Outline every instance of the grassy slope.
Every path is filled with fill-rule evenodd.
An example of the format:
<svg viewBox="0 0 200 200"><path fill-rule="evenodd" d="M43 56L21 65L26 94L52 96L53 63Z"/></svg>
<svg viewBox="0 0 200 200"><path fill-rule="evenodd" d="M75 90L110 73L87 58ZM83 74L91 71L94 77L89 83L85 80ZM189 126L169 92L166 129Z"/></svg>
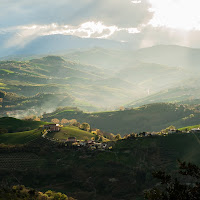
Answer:
<svg viewBox="0 0 200 200"><path fill-rule="evenodd" d="M20 132L12 133L0 134L0 143L7 144L24 144L41 136L41 135L40 131L35 129L35 130Z"/></svg>
<svg viewBox="0 0 200 200"><path fill-rule="evenodd" d="M0 129L7 129L9 133L10 132L19 132L24 130L22 129L27 129L28 127L29 131L31 129L35 129L39 127L41 125L45 124L45 122L32 121L22 120L14 118L8 117L2 117L4 118L0 118Z"/></svg>
<svg viewBox="0 0 200 200"><path fill-rule="evenodd" d="M68 139L68 137L75 137L79 140L83 140L88 139L86 140L92 139L90 138L95 136L92 133L81 130L79 128L75 127L63 127L60 132L52 133L48 133L49 138L50 137L54 137L56 139Z"/></svg>
<svg viewBox="0 0 200 200"><path fill-rule="evenodd" d="M183 131L187 130L188 131L194 128L200 128L200 124L198 125L190 126L179 128L180 131Z"/></svg>

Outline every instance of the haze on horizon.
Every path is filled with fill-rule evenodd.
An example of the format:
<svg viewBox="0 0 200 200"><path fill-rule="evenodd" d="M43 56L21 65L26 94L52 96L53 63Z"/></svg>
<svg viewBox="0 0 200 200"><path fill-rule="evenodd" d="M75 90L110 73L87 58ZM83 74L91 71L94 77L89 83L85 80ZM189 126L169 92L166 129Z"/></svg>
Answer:
<svg viewBox="0 0 200 200"><path fill-rule="evenodd" d="M61 0L57 1L49 0L39 0L29 1L21 0L17 1L13 0L1 0L0 13L0 38L2 34L13 33L3 43L3 47L23 47L39 36L60 34L77 36L83 38L100 38L118 41L127 43L138 48L147 47L162 44L171 45L169 44L200 48L200 41L198 38L200 31L200 17L199 10L200 2L197 0L184 1L186 0L97 0L78 0L74 1L70 0Z"/></svg>

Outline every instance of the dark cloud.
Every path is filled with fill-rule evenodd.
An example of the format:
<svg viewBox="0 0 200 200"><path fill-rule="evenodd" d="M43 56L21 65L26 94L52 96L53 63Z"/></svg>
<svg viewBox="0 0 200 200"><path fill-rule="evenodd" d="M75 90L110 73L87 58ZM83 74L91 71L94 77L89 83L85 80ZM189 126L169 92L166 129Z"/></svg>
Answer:
<svg viewBox="0 0 200 200"><path fill-rule="evenodd" d="M136 27L141 24L146 23L152 18L152 13L148 11L150 5L147 0L143 0L141 3L135 4L132 3L131 0L83 0L57 0L59 1L51 0L16 0L1 0L0 13L1 22L0 26L3 27L24 25L33 24L49 24L54 22L56 23L63 24L78 25L87 21L101 21L105 24L110 25L115 25L121 27Z"/></svg>

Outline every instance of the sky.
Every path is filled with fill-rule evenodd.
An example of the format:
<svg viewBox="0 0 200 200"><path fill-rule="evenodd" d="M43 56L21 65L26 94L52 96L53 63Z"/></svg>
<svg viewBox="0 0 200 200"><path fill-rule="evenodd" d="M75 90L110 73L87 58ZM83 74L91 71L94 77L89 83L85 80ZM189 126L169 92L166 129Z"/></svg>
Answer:
<svg viewBox="0 0 200 200"><path fill-rule="evenodd" d="M6 47L19 46L24 46L29 42L39 36L56 34L73 35L85 38L101 38L126 42L139 47L139 48L161 44L173 44L200 48L200 42L198 38L200 33L200 11L199 13L200 4L200 0L111 0L28 0L0 0L0 33L13 33L5 43Z"/></svg>

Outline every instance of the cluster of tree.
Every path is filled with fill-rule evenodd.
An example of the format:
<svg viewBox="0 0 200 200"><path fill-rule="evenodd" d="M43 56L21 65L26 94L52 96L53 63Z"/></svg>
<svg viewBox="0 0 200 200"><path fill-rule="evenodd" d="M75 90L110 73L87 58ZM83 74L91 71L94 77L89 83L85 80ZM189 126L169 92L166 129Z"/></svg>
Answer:
<svg viewBox="0 0 200 200"><path fill-rule="evenodd" d="M0 199L15 200L75 200L75 199L59 192L55 192L50 190L44 193L42 192L37 191L34 189L24 187L26 186L20 185L16 185L18 186L14 186L11 188L0 188Z"/></svg>
<svg viewBox="0 0 200 200"><path fill-rule="evenodd" d="M41 121L41 118L40 120L41 116L37 117L39 116L33 115L29 115L25 117L22 119L29 121Z"/></svg>
<svg viewBox="0 0 200 200"><path fill-rule="evenodd" d="M8 133L8 130L5 128L0 128L0 134Z"/></svg>
<svg viewBox="0 0 200 200"><path fill-rule="evenodd" d="M90 132L89 131L91 132L91 128L89 124L87 123L82 123L83 124L80 124L79 128L82 130Z"/></svg>
<svg viewBox="0 0 200 200"><path fill-rule="evenodd" d="M161 133L167 133L171 130L176 130L176 127L172 125L166 128L167 129L163 129L162 128Z"/></svg>
<svg viewBox="0 0 200 200"><path fill-rule="evenodd" d="M120 134L118 134L114 135L113 133L109 133L101 131L100 129L95 129L97 130L93 130L92 133L95 134L95 140L99 141L103 141L104 139L105 138L106 138L113 141L116 140L121 140L122 138Z"/></svg>
<svg viewBox="0 0 200 200"><path fill-rule="evenodd" d="M145 192L145 198L149 200L176 200L174 199L181 200L196 200L200 198L200 168L196 165L189 163L178 161L179 163L179 170L178 174L174 175L171 175L167 174L163 171L158 171L153 173L154 177L160 180L160 185L151 189L151 190Z"/></svg>
<svg viewBox="0 0 200 200"><path fill-rule="evenodd" d="M76 119L72 119L70 120L63 118L62 120L56 119L58 118L54 118L50 121L56 124L62 123L60 124L64 125L68 124L73 125L75 126L77 124L77 120Z"/></svg>

